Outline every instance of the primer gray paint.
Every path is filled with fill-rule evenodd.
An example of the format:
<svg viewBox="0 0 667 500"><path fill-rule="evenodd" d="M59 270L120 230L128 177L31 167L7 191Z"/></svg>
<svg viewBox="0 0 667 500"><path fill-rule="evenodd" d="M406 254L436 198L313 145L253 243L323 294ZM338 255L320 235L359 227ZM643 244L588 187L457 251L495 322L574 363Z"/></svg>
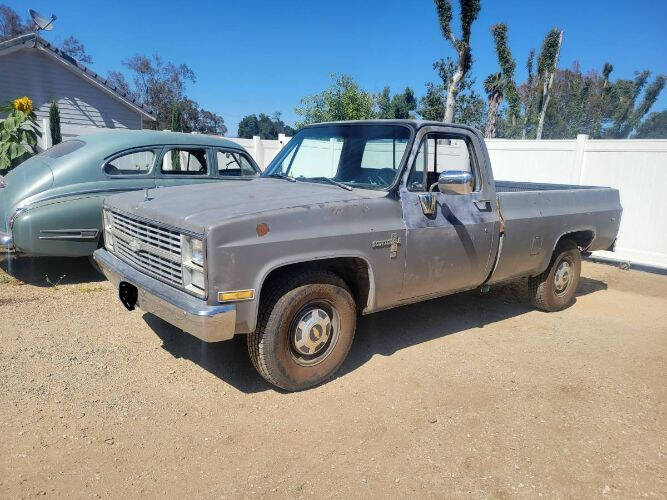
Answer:
<svg viewBox="0 0 667 500"><path fill-rule="evenodd" d="M108 198L104 204L110 208L205 236L208 274L208 305L215 305L218 291L254 288L260 298L264 281L271 271L288 264L354 256L368 264L370 293L363 312L367 313L516 277L540 274L547 267L554 247L563 235L576 231L590 231L593 237L586 250L607 249L613 243L619 228L621 209L618 191L610 188L589 188L498 183L502 192L497 192L486 147L480 133L467 127L415 121L387 121L411 126L413 143L401 166L403 172L389 189L380 191L361 189L347 191L331 185L260 178L251 181L156 190L151 201L144 201L143 194L129 193ZM431 130L470 138L477 160L478 190L470 195L436 194L438 205L436 215L429 217L424 215L414 193L407 191L407 167L414 161L420 138ZM256 327L258 300L237 303L236 333L248 333ZM387 246L375 247L372 242L390 239L394 234L401 242L393 259ZM260 222L269 226L269 233L259 238L256 229ZM501 212L505 228L501 246ZM369 122L348 122L349 127ZM484 210L475 205L488 201Z"/></svg>

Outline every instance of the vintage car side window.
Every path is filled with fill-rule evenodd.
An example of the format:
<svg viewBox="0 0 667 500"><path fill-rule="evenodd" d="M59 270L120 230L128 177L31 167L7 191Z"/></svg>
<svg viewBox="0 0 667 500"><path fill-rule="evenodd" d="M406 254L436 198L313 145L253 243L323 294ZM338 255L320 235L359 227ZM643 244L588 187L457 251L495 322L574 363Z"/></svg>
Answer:
<svg viewBox="0 0 667 500"><path fill-rule="evenodd" d="M427 134L422 140L408 179L408 189L412 191L427 191L431 185L437 182L439 174L447 170L470 171L475 177L474 156L472 152L472 145L464 138L449 138L441 134Z"/></svg>
<svg viewBox="0 0 667 500"><path fill-rule="evenodd" d="M151 150L143 150L141 151L132 151L117 157L107 162L104 166L105 173L109 175L140 175L147 174L152 168L155 158L155 152Z"/></svg>
<svg viewBox="0 0 667 500"><path fill-rule="evenodd" d="M216 153L216 157L219 174L221 176L233 176L237 177L242 176L256 176L258 173L251 162L244 154L236 152L218 150Z"/></svg>
<svg viewBox="0 0 667 500"><path fill-rule="evenodd" d="M206 148L171 148L166 150L162 159L162 172L171 175L206 175L208 171Z"/></svg>

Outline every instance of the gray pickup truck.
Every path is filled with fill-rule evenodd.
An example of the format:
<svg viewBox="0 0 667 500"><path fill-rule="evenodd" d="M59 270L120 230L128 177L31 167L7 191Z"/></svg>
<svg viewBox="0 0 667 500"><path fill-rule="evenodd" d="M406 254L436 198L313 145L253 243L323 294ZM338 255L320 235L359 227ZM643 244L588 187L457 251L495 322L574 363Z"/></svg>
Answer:
<svg viewBox="0 0 667 500"><path fill-rule="evenodd" d="M341 366L352 344L358 315L528 276L533 305L545 311L557 311L572 304L580 276L581 252L613 249L622 211L617 190L608 188L495 181L483 138L474 128L433 122L400 120L328 123L309 126L299 131L259 177L117 195L106 198L103 212L105 248L95 251L94 258L107 276L118 288L120 301L130 310L138 307L209 343L246 333L249 355L256 369L268 382L287 390L302 390L327 380Z"/></svg>

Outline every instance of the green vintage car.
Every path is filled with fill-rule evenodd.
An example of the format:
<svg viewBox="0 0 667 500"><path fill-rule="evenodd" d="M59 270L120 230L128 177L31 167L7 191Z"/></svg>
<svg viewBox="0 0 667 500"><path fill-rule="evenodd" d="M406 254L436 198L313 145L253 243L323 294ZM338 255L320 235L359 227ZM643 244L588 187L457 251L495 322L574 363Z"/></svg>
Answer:
<svg viewBox="0 0 667 500"><path fill-rule="evenodd" d="M27 160L0 179L0 250L11 250L33 255L78 257L91 255L102 244L101 211L103 199L108 195L135 190L146 190L146 195L157 188L207 182L216 182L228 179L242 180L256 177L260 171L253 159L240 145L224 139L204 135L157 131L116 130L96 133L65 141Z"/></svg>

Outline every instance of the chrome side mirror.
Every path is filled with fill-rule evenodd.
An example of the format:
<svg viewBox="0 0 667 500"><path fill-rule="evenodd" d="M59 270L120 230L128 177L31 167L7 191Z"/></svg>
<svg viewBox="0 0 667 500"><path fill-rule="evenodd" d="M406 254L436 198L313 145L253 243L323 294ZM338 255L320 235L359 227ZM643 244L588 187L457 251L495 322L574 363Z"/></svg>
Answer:
<svg viewBox="0 0 667 500"><path fill-rule="evenodd" d="M461 171L452 170L442 172L439 176L437 184L439 191L444 194L462 195L471 193L474 189L474 180L472 174L467 171Z"/></svg>

